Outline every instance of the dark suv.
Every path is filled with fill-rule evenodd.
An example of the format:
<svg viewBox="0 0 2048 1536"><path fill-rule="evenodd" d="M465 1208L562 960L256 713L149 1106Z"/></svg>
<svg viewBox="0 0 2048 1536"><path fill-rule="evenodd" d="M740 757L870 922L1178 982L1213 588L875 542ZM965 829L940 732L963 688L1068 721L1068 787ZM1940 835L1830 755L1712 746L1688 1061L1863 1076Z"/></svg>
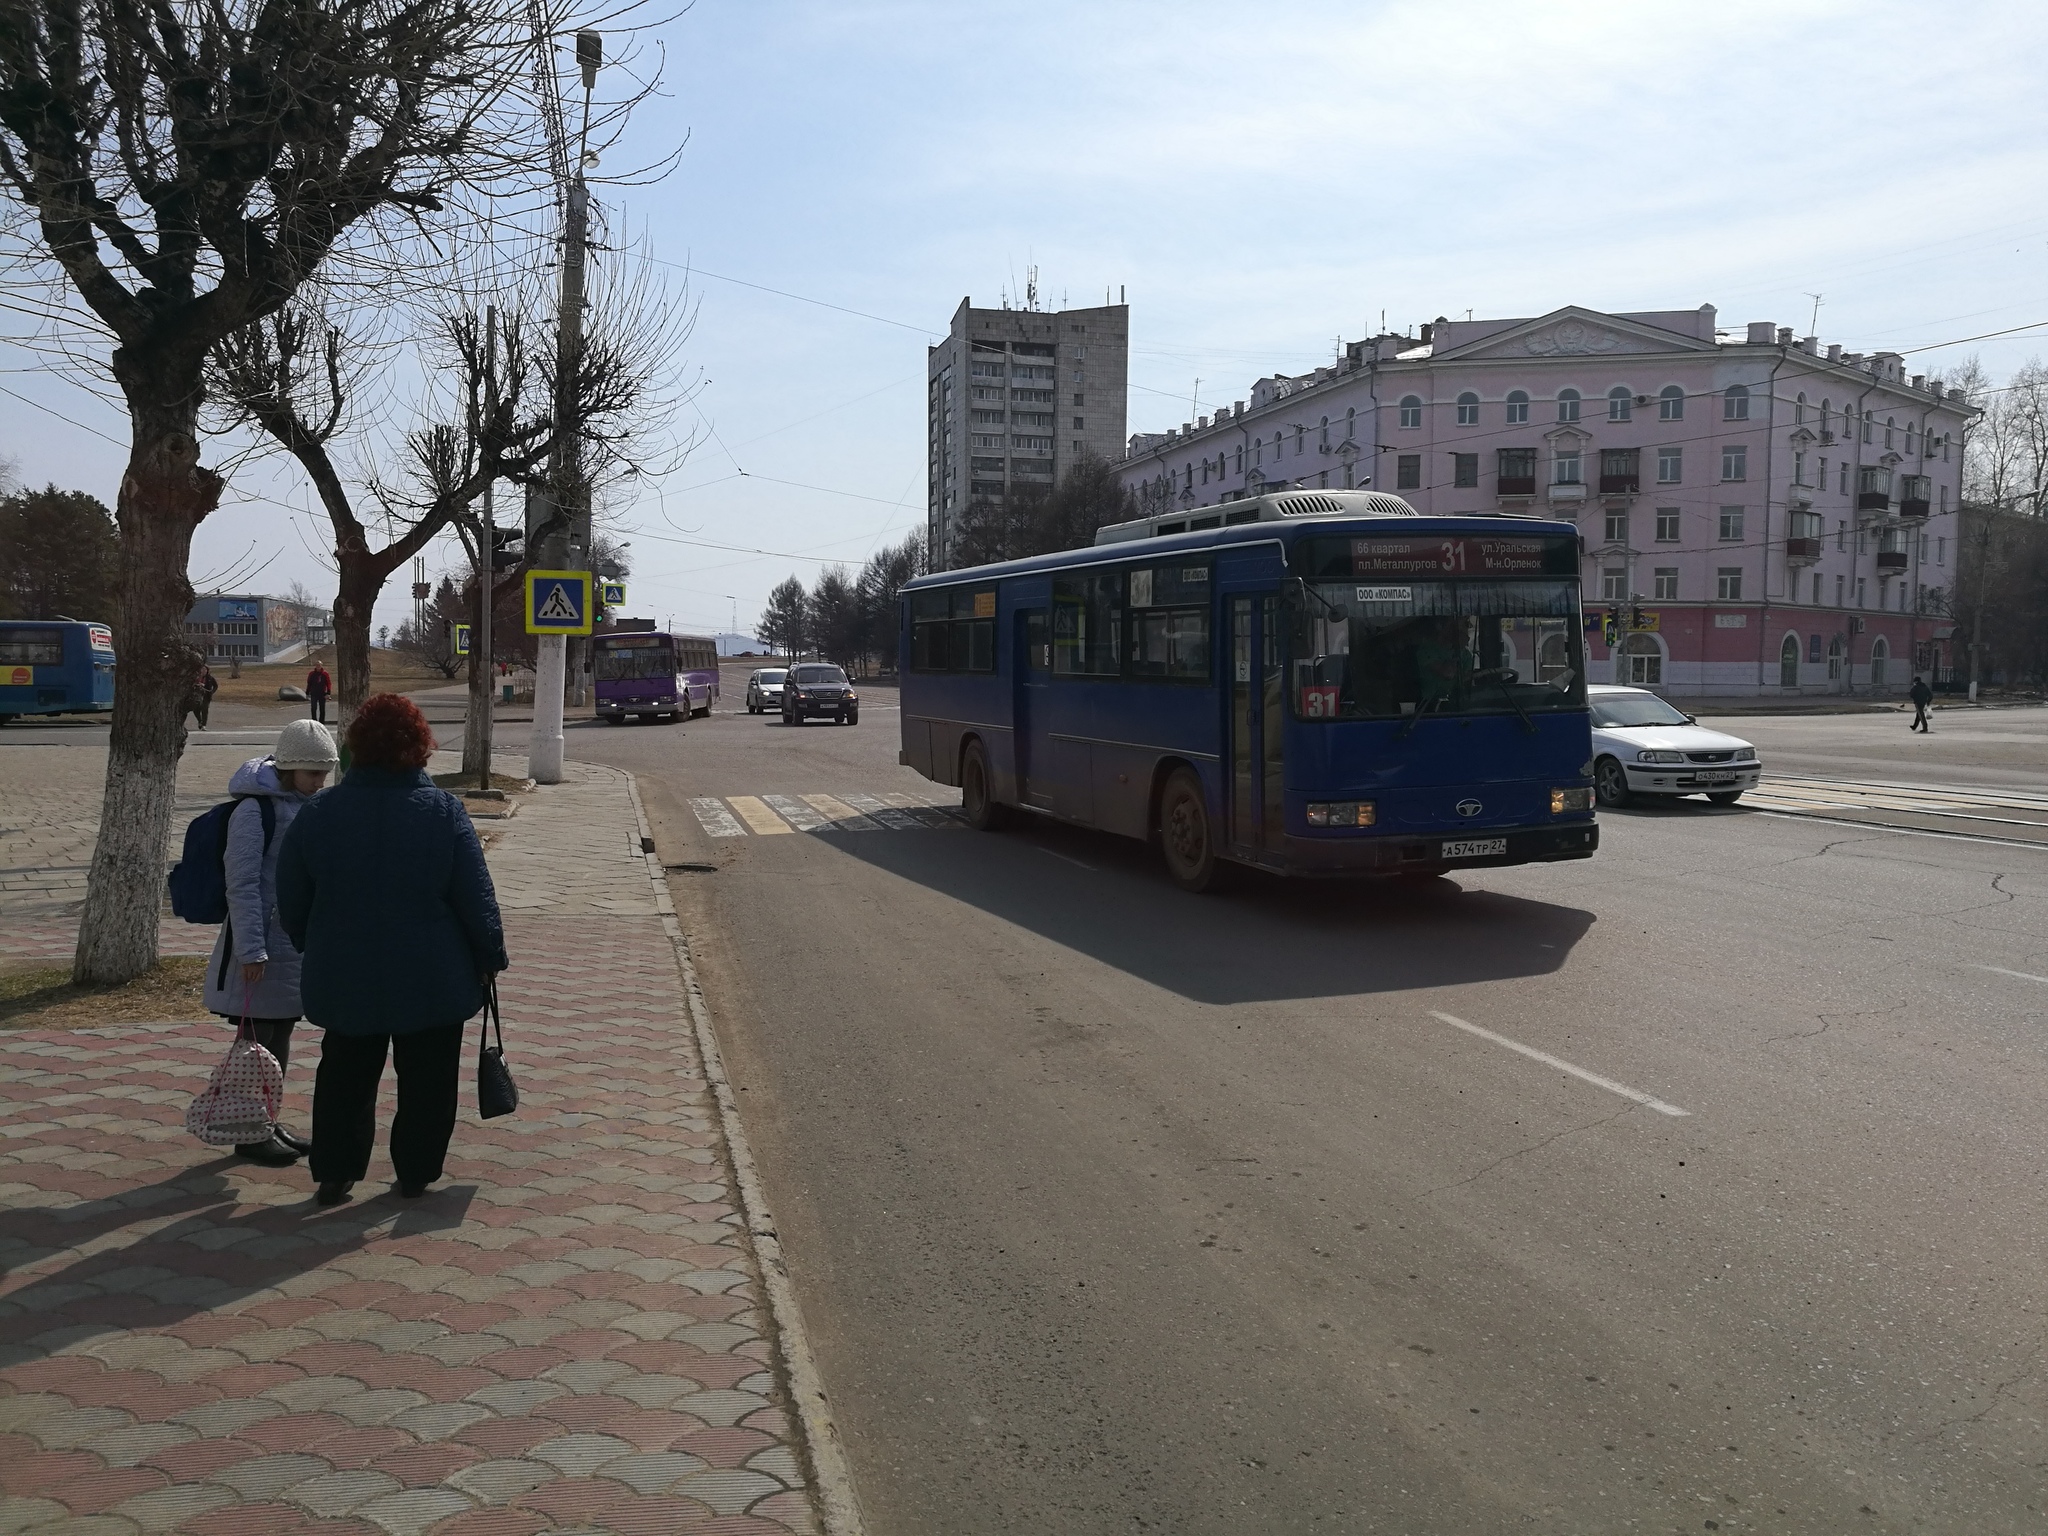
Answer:
<svg viewBox="0 0 2048 1536"><path fill-rule="evenodd" d="M801 664L790 668L782 692L782 715L785 725L796 725L815 716L832 717L845 726L858 722L858 697L841 667L830 664Z"/></svg>

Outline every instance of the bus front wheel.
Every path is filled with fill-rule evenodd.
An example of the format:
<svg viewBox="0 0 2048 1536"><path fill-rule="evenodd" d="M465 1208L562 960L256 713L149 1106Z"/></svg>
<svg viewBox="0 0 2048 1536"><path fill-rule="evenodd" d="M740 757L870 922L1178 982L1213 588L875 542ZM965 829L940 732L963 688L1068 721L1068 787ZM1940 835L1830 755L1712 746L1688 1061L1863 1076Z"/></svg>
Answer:
<svg viewBox="0 0 2048 1536"><path fill-rule="evenodd" d="M962 808L965 819L971 828L984 831L1000 829L1006 822L1005 808L993 800L990 785L990 777L984 747L978 741L970 742L963 755L961 772Z"/></svg>
<svg viewBox="0 0 2048 1536"><path fill-rule="evenodd" d="M1199 780L1191 769L1179 768L1168 779L1160 802L1159 829L1163 858L1170 876L1183 889L1195 894L1209 891L1217 885L1220 872L1206 800Z"/></svg>

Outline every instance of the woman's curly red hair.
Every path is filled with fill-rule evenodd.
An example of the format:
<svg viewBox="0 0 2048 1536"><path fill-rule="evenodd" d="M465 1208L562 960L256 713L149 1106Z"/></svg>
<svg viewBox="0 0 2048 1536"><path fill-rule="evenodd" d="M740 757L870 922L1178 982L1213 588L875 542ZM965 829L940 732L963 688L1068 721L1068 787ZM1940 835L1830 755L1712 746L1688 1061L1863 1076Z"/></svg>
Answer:
<svg viewBox="0 0 2048 1536"><path fill-rule="evenodd" d="M367 698L355 715L344 737L354 766L392 770L416 770L424 768L437 745L427 720L411 700L398 694L384 693Z"/></svg>

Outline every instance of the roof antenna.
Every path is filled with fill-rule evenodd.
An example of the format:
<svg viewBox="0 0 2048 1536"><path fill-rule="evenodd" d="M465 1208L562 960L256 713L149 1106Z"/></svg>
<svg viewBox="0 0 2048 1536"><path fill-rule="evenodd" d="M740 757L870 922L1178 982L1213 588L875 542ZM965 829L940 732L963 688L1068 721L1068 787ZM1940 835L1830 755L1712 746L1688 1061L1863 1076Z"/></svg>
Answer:
<svg viewBox="0 0 2048 1536"><path fill-rule="evenodd" d="M1033 264L1027 267L1026 310L1035 313L1038 309L1038 267Z"/></svg>
<svg viewBox="0 0 2048 1536"><path fill-rule="evenodd" d="M1818 311L1824 300L1824 295L1817 293L1806 293L1814 301L1813 305L1808 334L1817 336L1817 319Z"/></svg>

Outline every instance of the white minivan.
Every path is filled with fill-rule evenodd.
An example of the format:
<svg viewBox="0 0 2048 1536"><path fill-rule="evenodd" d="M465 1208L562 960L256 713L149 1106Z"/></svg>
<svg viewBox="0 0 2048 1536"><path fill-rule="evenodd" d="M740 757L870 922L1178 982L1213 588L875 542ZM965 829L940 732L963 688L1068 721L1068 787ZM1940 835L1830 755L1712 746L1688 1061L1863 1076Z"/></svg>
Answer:
<svg viewBox="0 0 2048 1536"><path fill-rule="evenodd" d="M1739 738L1698 725L1695 720L1649 690L1612 685L1588 685L1587 692L1593 742L1595 787L1599 805L1621 807L1636 797L1705 794L1714 804L1731 805L1758 783L1762 769L1754 745Z"/></svg>

